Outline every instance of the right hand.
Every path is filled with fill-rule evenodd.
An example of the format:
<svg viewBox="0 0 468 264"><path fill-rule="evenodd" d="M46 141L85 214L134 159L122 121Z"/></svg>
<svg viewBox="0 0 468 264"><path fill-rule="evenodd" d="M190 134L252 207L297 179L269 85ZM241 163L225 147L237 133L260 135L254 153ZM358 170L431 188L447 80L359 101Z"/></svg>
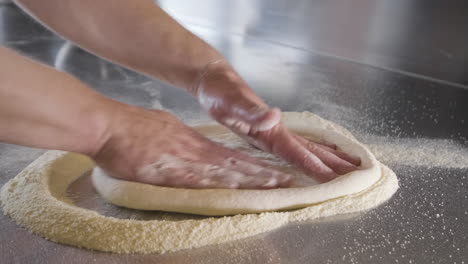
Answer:
<svg viewBox="0 0 468 264"><path fill-rule="evenodd" d="M242 79L229 64L221 61L207 65L203 73L191 90L198 99L200 103L210 114L216 120L227 127L250 143L258 148L276 155L289 163L294 165L310 176L321 182L327 182L341 175L357 170L361 162L359 158L337 150L335 145L325 142L316 142L307 139L290 130L281 123L281 113L279 109L269 108Z"/></svg>
<svg viewBox="0 0 468 264"><path fill-rule="evenodd" d="M211 141L178 120L169 113L157 110L149 110L119 103L115 103L119 105L112 112L112 122L109 123L103 144L98 148L93 156L98 165L113 177L125 180L164 186L186 188L229 188L252 189L268 189L288 186L290 182L290 176L270 168L262 162L238 151L226 148L221 145Z"/></svg>

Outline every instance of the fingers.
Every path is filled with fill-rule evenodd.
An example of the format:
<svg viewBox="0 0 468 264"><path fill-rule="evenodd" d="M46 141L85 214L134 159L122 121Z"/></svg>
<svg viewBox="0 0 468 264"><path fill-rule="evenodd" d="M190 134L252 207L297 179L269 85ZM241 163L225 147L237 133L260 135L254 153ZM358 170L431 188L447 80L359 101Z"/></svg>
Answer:
<svg viewBox="0 0 468 264"><path fill-rule="evenodd" d="M318 157L314 153L310 151L300 142L283 126L279 126L273 131L271 135L264 134L261 133L257 135L258 140L265 142L271 146L271 151L285 160L293 164L302 169L306 173L311 176L322 182L326 182L335 178L338 176L336 172L328 166Z"/></svg>
<svg viewBox="0 0 468 264"><path fill-rule="evenodd" d="M281 187L288 187L292 180L291 176L278 171L249 162L241 159L233 158L229 158L224 161L224 167L242 173L242 174L251 177L245 177L240 183L240 188L256 188L267 189Z"/></svg>
<svg viewBox="0 0 468 264"><path fill-rule="evenodd" d="M300 140L303 139L310 141L312 141L316 144L322 146L322 147L331 151L332 150L336 150L338 146L336 144L325 142L317 142L311 139L305 138L298 135L295 135L296 139Z"/></svg>
<svg viewBox="0 0 468 264"><path fill-rule="evenodd" d="M298 167L306 167L309 171L316 170L314 174L320 178L328 179L336 177L336 174L342 175L357 169L356 166L360 165L360 159L336 150L337 146L328 142L313 143L293 133L285 132L282 137L275 137L275 141L279 142L277 148L279 151L274 153L289 161L292 160ZM241 135L248 135L257 138L261 137L262 132L267 133L280 123L281 113L279 109L269 109L256 106L251 102L244 100L239 109L250 109L243 111L233 111L243 120L237 120L231 117L223 120L225 125L229 127L235 132ZM294 142L294 138L302 144L302 148L300 147L296 149L291 148L284 142ZM271 142L266 142L260 138L260 145L271 145ZM303 164L296 164L302 160ZM313 155L306 153L310 151ZM271 150L271 147L266 148ZM259 145L258 143L253 145Z"/></svg>
<svg viewBox="0 0 468 264"><path fill-rule="evenodd" d="M263 150L272 152L289 162L301 168L309 174L314 176L323 182L334 178L339 174L343 174L355 169L359 161L354 158L336 151L336 145L326 143L310 144L297 138L281 124L281 113L279 109L267 107L265 103L246 85L235 72L218 72L205 75L198 88L197 94L200 104L219 122L228 127L237 134L246 139L252 144ZM238 165L235 170L250 174L249 169Z"/></svg>
<svg viewBox="0 0 468 264"><path fill-rule="evenodd" d="M256 131L266 131L271 129L275 126L278 125L281 119L281 111L277 108L270 108L263 106L254 106L254 107L242 109L238 111L234 111L234 115L233 118L236 118L236 112L237 116L241 122L245 122L251 126L251 130Z"/></svg>
<svg viewBox="0 0 468 264"><path fill-rule="evenodd" d="M265 131L269 130L275 126L280 123L281 117L281 111L276 108L267 108L255 106L249 110L232 110L231 114L227 115L219 120L220 122L228 127L237 133L243 135L248 135L252 131Z"/></svg>
<svg viewBox="0 0 468 264"><path fill-rule="evenodd" d="M333 169L333 171L340 175L342 175L348 173L357 169L357 167L353 164L343 159L342 159L331 152L320 147L310 142L306 145L306 149L313 153L316 156L325 164L329 167Z"/></svg>
<svg viewBox="0 0 468 264"><path fill-rule="evenodd" d="M232 129L236 132L241 134L246 135L251 131L266 131L277 125L281 119L281 111L276 108L269 108L251 89L246 86L241 84L227 91L222 89L207 91L199 95L199 101L210 113L217 121Z"/></svg>
<svg viewBox="0 0 468 264"><path fill-rule="evenodd" d="M321 143L317 143L325 147L329 147L328 148L336 150L337 149L337 145L332 143L324 142L319 142Z"/></svg>
<svg viewBox="0 0 468 264"><path fill-rule="evenodd" d="M267 150L271 151L282 158L304 170L309 175L322 182L326 182L335 178L339 175L342 175L358 169L357 166L360 165L360 159L349 155L333 148L333 145L327 144L325 145L307 140L291 132L285 126L281 125L266 133L258 133L253 136L259 141L268 146Z"/></svg>
<svg viewBox="0 0 468 264"><path fill-rule="evenodd" d="M233 158L226 159L222 162L222 166L206 163L188 161L169 155L163 155L157 162L142 169L138 172L139 178L142 182L163 186L167 186L179 188L226 188L231 189L235 188L244 189L268 189L289 186L291 178L290 176L282 173L241 159Z"/></svg>
<svg viewBox="0 0 468 264"><path fill-rule="evenodd" d="M303 144L310 150L314 152L321 152L320 150L316 150L316 148L320 148L322 150L326 152L330 152L331 153L337 157L354 165L355 166L359 166L361 162L359 157L352 156L344 152L337 150L336 149L336 144L335 146L334 144L335 148L331 148L328 143L326 146L322 143L318 143L311 140L306 139L300 136L296 135L296 139Z"/></svg>
<svg viewBox="0 0 468 264"><path fill-rule="evenodd" d="M332 143L324 142L317 142L311 139L305 137L299 136L301 135L294 134L295 138L302 142L304 140L308 141L312 141L317 144L323 146L323 147L331 150L335 150L337 149L337 145Z"/></svg>
<svg viewBox="0 0 468 264"><path fill-rule="evenodd" d="M326 165L339 175L342 175L358 169L356 166L360 164L360 160L352 157L344 153L330 148L330 147L307 140L301 137L295 137L302 146L308 151L312 153Z"/></svg>
<svg viewBox="0 0 468 264"><path fill-rule="evenodd" d="M318 143L313 143L301 137L291 133L284 133L285 136L275 139L278 143L278 152L274 152L284 159L291 161L297 166L304 168L310 173L320 179L318 180L326 181L334 178L338 175L341 175L356 170L360 163L360 159L336 150L337 146L334 144L324 142ZM238 117L243 119L236 119L231 116L222 120L222 122L238 134L251 136L255 138L263 132L267 133L280 123L281 113L279 109L266 109L259 107L254 107L249 111L238 111ZM296 149L291 148L287 145L286 141L299 141L301 146ZM271 142L265 144L265 140L260 140L260 144L253 144L259 146L271 145ZM265 149L272 149L269 146Z"/></svg>
<svg viewBox="0 0 468 264"><path fill-rule="evenodd" d="M361 163L361 161L359 157L352 156L344 152L336 150L324 148L321 144L316 145L320 148L324 149L332 153L338 157L354 165L355 166L359 166Z"/></svg>

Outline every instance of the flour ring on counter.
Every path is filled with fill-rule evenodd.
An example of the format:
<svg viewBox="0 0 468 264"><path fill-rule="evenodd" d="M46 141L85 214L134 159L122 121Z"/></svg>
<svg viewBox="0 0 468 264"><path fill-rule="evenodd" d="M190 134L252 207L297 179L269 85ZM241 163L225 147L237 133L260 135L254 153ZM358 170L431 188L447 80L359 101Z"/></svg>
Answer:
<svg viewBox="0 0 468 264"><path fill-rule="evenodd" d="M103 215L98 212L80 207L74 204L72 199L68 197L67 191L70 185L95 167L95 163L89 158L80 154L57 151L48 151L32 163L2 187L0 193L0 204L5 215L10 217L19 225L38 235L52 241L84 248L102 251L120 253L163 253L225 243L249 237L276 229L292 222L309 220L341 214L351 213L369 209L387 201L398 190L398 179L392 170L382 164L378 165L380 178L368 188L358 192L317 203L301 209L279 212L267 212L259 214L244 214L222 217L198 217L194 218L189 215L184 215L167 213L160 219L137 220L133 219L121 219ZM349 132L329 122L307 113L293 115L300 120L305 119L320 123L320 127L350 136ZM177 220L172 216L177 215Z"/></svg>
<svg viewBox="0 0 468 264"><path fill-rule="evenodd" d="M301 208L329 200L363 191L377 182L381 177L381 171L380 164L369 150L343 129L310 113L301 113L291 112L283 114L283 123L290 129L298 133L310 136L321 141L335 143L341 151L360 157L361 163L358 170L342 175L331 181L316 185L288 188L281 188L265 190L243 189L190 189L165 187L116 179L107 175L99 168L95 169L92 176L93 183L99 194L107 200L116 205L134 209L163 211L218 216L286 210ZM201 125L194 128L209 137L214 136L206 132L205 126Z"/></svg>

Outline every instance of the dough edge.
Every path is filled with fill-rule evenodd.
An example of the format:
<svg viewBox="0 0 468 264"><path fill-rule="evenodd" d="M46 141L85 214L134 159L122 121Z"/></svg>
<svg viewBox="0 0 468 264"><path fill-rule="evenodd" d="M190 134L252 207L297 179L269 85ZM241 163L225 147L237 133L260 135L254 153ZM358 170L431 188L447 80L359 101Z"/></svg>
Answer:
<svg viewBox="0 0 468 264"><path fill-rule="evenodd" d="M92 160L83 155L58 151L48 151L32 163L2 187L0 193L0 203L4 213L12 218L16 223L49 240L79 247L117 253L161 253L223 243L252 236L278 228L290 222L309 220L333 215L350 213L369 209L383 203L393 195L398 188L398 181L395 174L384 165L380 164L381 177L369 188L357 193L315 204L305 208L292 211L240 215L217 218L212 217L200 220L167 221L163 220L144 221L121 219L103 216L97 212L78 207L72 204L65 194L68 187L72 182L95 166Z"/></svg>
<svg viewBox="0 0 468 264"><path fill-rule="evenodd" d="M287 127L295 131L311 134L320 138L324 138L345 150L360 155L362 162L361 169L341 176L329 182L317 185L298 188L287 188L266 190L238 189L190 189L166 187L121 180L108 176L98 167L94 169L92 176L93 185L100 195L113 204L124 207L142 210L153 210L215 216L255 213L303 208L311 205L362 191L374 184L381 176L378 162L370 151L353 137L345 129L333 124L329 127L330 122L310 113L285 112L283 116L283 121Z"/></svg>

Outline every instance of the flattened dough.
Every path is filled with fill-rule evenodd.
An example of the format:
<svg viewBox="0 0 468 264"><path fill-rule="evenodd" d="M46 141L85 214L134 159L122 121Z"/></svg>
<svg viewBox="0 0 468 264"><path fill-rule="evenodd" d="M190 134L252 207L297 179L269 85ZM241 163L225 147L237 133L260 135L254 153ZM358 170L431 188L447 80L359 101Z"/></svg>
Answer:
<svg viewBox="0 0 468 264"><path fill-rule="evenodd" d="M49 150L3 186L0 191L0 203L4 213L13 219L17 224L26 228L34 233L56 242L97 250L119 253L162 253L230 242L273 230L293 222L309 220L341 214L351 213L369 209L387 201L398 190L398 181L394 173L384 165L380 164L380 179L370 187L360 192L317 203L302 209L280 212L270 212L258 214L244 214L222 217L204 217L179 214L176 220L171 213L161 213L161 219L138 220L134 219L121 219L103 215L98 212L79 207L67 196L67 189L71 184L95 167L95 163L87 157L80 154ZM311 114L295 114L299 120L304 119L318 123L318 126L352 137L344 130Z"/></svg>
<svg viewBox="0 0 468 264"><path fill-rule="evenodd" d="M336 144L340 150L361 157L361 165L358 170L339 177L329 182L320 184L304 181L304 175L296 174L298 184L289 188L285 188L266 190L212 189L189 189L164 187L134 182L119 180L108 176L99 168L94 169L92 177L94 186L101 196L115 205L142 210L154 210L206 215L229 215L295 209L305 207L341 197L361 192L369 188L382 178L381 165L367 148L353 137L347 130L308 112L301 113L289 112L283 114L283 122L290 129L307 137ZM218 140L224 136L229 139L225 143L229 146L232 136L227 130L218 125L205 125L194 127L209 137L217 137Z"/></svg>

